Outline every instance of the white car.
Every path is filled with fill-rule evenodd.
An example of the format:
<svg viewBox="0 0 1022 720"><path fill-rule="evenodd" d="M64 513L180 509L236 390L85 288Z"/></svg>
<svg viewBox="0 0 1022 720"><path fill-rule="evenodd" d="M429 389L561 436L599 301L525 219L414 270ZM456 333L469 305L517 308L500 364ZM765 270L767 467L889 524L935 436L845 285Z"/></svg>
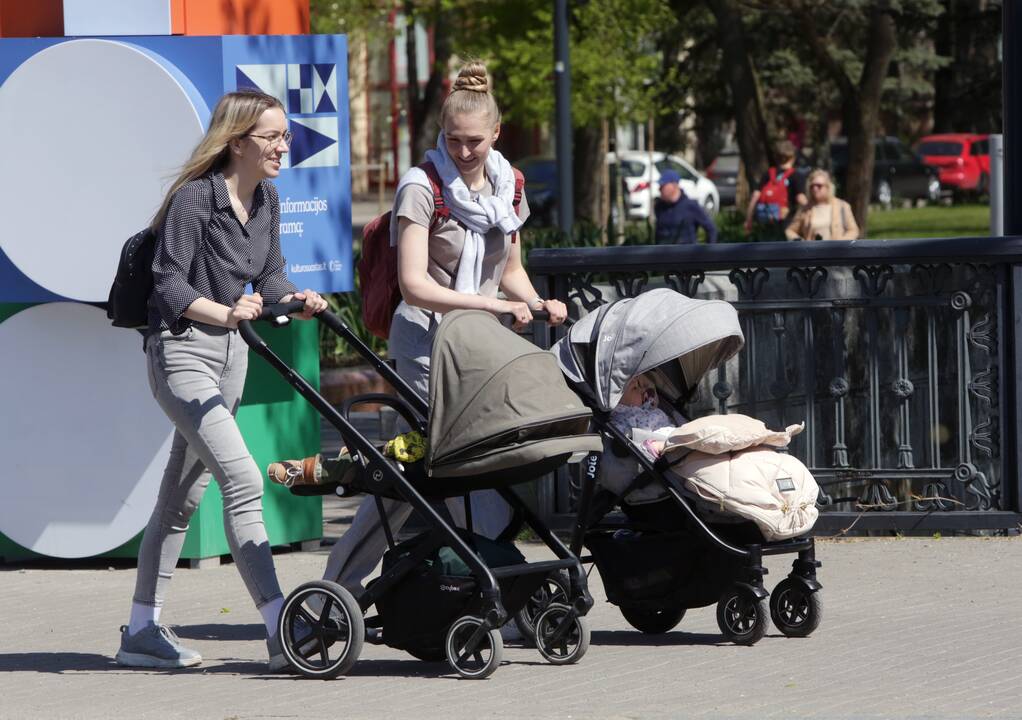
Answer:
<svg viewBox="0 0 1022 720"><path fill-rule="evenodd" d="M654 199L658 198L660 189L659 178L662 171L673 170L681 176L681 187L686 196L699 202L710 215L715 214L720 206L719 194L715 184L680 157L659 152L633 151L608 152L607 163L616 165L626 187L625 208L629 219L650 219Z"/></svg>

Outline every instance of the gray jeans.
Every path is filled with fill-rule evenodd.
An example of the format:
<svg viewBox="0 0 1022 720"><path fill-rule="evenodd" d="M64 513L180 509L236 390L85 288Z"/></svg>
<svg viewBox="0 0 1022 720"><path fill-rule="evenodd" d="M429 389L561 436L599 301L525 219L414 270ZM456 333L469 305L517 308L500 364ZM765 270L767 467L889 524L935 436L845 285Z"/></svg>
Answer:
<svg viewBox="0 0 1022 720"><path fill-rule="evenodd" d="M324 579L337 582L357 596L363 591L362 582L376 567L388 546L375 498L367 497L362 501L350 526L332 547L324 574ZM425 399L428 395L430 355L436 322L425 323L428 327L408 320L402 311L422 312L402 304L394 318L390 334L389 353L396 364L397 374ZM495 539L510 523L513 513L511 508L494 489L471 492L470 497L474 532ZM392 533L396 534L410 517L413 508L405 502L384 498L382 502ZM466 527L463 498L446 499L447 508L456 525Z"/></svg>
<svg viewBox="0 0 1022 720"><path fill-rule="evenodd" d="M248 591L258 607L281 596L262 516L263 478L244 441L234 417L240 403L248 364L248 348L235 330L196 323L177 337L166 331L147 337L146 354L150 387L156 399L175 427L173 442L154 511L145 530L139 552L134 602L160 607L180 554L191 515L199 504L212 476L216 477L223 499L224 528L231 553Z"/></svg>

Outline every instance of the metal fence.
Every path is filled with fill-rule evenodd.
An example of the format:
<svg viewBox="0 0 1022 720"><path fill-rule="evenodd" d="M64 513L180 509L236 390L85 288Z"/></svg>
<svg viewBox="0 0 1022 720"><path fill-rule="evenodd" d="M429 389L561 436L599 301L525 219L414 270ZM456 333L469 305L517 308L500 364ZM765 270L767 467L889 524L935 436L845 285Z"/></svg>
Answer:
<svg viewBox="0 0 1022 720"><path fill-rule="evenodd" d="M529 269L542 293L567 301L582 313L618 297L630 297L652 287L667 286L693 297L728 299L738 310L747 344L740 354L705 378L688 409L689 417L736 411L759 418L774 428L805 420L807 429L793 441L790 452L807 464L821 485L819 530L896 530L909 531L1018 530L1022 476L1018 468L1021 352L1016 336L1022 329L1022 238L956 238L958 239L540 249L529 253ZM573 480L568 472L540 487L540 507L555 519L571 512ZM536 340L545 345L558 334L539 330Z"/></svg>

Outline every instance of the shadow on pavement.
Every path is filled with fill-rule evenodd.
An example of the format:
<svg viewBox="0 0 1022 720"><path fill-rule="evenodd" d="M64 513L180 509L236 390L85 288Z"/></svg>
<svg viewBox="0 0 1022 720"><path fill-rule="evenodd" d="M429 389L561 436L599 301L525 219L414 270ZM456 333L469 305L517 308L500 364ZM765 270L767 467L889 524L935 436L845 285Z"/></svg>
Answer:
<svg viewBox="0 0 1022 720"><path fill-rule="evenodd" d="M459 680L446 662L425 662L409 657L408 660L389 659L379 660L359 660L349 672L344 675L337 677L334 681L341 681L348 677L378 677L395 678L400 677L439 680ZM251 679L266 680L307 680L296 673L292 673L273 675L263 673Z"/></svg>
<svg viewBox="0 0 1022 720"><path fill-rule="evenodd" d="M637 631L629 630L618 631L592 631L591 636L591 645L655 647L662 646L724 646L732 644L723 639L721 635L678 632L670 632L658 635L645 634Z"/></svg>
<svg viewBox="0 0 1022 720"><path fill-rule="evenodd" d="M212 623L208 624L179 626L171 626L179 638L195 640L250 641L257 640L265 640L266 636L265 626L257 623L247 624Z"/></svg>
<svg viewBox="0 0 1022 720"><path fill-rule="evenodd" d="M0 672L29 672L56 673L90 671L109 671L132 672L132 668L123 667L115 663L112 655L103 655L92 653L60 652L31 652L27 653L16 653L0 654ZM161 670L158 672L176 672L202 670L201 666L196 668L169 670Z"/></svg>

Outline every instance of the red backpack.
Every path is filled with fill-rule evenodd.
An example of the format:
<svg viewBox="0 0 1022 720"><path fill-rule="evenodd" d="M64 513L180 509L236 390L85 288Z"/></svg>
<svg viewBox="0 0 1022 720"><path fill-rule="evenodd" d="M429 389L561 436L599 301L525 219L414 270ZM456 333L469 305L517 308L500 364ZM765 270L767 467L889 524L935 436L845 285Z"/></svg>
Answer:
<svg viewBox="0 0 1022 720"><path fill-rule="evenodd" d="M381 339L388 339L394 313L402 298L398 281L398 257L397 248L390 245L390 227L392 220L392 210L374 219L364 227L361 254L357 267L362 305L362 318L367 329ZM434 229L439 218L446 218L451 212L445 205L442 193L442 181L434 165L429 161L417 166L425 172L433 192L434 211L430 226L430 233ZM517 168L513 168L515 180L513 204L515 212L519 213L524 185L524 176ZM512 242L516 241L517 233L512 235Z"/></svg>

